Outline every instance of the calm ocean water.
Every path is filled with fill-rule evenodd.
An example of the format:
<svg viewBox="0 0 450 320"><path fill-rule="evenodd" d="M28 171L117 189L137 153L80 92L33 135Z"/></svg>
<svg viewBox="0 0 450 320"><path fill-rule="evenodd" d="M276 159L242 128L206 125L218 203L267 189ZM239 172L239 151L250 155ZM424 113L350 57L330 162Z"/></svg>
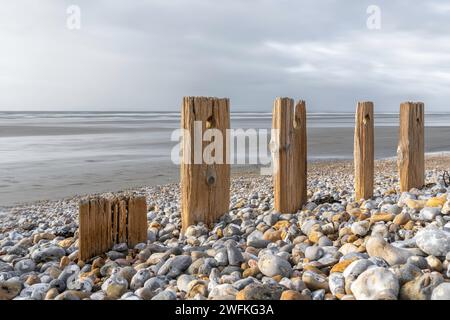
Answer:
<svg viewBox="0 0 450 320"><path fill-rule="evenodd" d="M177 181L179 168L170 161L171 152L177 141L171 141L172 131L180 126L179 112L4 112L0 112L0 206L43 199L52 199L79 194L116 190L137 186L150 185ZM332 158L352 159L354 115L350 113L308 114L308 156L310 160ZM426 152L450 151L450 114L428 114L426 118ZM395 156L398 130L398 114L376 114L376 127L384 128L376 131L376 158ZM242 112L232 114L232 128L242 128L269 129L271 125L271 113ZM257 150L250 150L250 156Z"/></svg>

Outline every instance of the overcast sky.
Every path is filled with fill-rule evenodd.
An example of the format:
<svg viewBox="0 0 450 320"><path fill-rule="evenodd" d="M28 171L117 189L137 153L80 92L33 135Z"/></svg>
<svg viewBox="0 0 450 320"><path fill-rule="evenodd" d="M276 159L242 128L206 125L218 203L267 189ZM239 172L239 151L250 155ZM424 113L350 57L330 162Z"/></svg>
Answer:
<svg viewBox="0 0 450 320"><path fill-rule="evenodd" d="M12 0L0 4L0 110L179 110L181 100L184 95L198 95L230 97L233 111L253 110L270 111L274 97L281 96L306 99L309 111L353 111L357 100L373 100L377 111L397 111L399 103L406 100L420 100L426 102L426 111L450 111L450 5L443 1L403 0L392 1L332 0L303 1L295 0L146 0L134 1L112 0ZM81 10L81 29L70 30L67 26L67 7L77 5ZM367 28L368 5L378 5L381 10L381 30Z"/></svg>

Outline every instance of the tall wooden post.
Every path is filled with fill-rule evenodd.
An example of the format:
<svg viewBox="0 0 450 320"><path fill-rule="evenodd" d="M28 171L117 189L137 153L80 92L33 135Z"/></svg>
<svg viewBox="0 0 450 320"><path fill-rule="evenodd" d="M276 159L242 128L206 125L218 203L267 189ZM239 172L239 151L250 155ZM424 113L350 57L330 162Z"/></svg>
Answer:
<svg viewBox="0 0 450 320"><path fill-rule="evenodd" d="M183 128L181 166L181 185L182 233L190 225L200 222L211 224L229 210L230 192L230 168L228 148L229 140L227 129L230 129L230 120L229 99L224 99L201 97L185 97L183 101L181 121L181 128ZM204 133L209 139L202 139ZM217 129L208 131L206 129Z"/></svg>
<svg viewBox="0 0 450 320"><path fill-rule="evenodd" d="M401 192L409 191L412 188L422 188L424 184L425 168L424 161L424 104L420 102L403 102L400 107L400 123L399 142L397 152L397 161L400 178L400 188Z"/></svg>
<svg viewBox="0 0 450 320"><path fill-rule="evenodd" d="M293 213L302 208L307 198L307 144L306 121L306 107L304 101L299 101L294 107L294 100L289 98L277 98L274 103L272 128L275 129L273 140L275 142L274 159L274 193L275 201L274 206L276 211L283 213Z"/></svg>
<svg viewBox="0 0 450 320"><path fill-rule="evenodd" d="M368 199L373 196L374 166L374 127L373 102L359 102L356 109L355 120L354 147L354 159L355 175L354 179L355 189L355 200Z"/></svg>

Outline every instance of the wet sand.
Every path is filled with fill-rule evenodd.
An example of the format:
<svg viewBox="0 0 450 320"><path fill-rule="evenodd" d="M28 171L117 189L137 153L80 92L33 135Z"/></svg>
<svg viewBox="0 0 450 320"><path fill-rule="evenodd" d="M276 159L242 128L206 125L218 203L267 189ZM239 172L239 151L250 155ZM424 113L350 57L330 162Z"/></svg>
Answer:
<svg viewBox="0 0 450 320"><path fill-rule="evenodd" d="M52 200L84 194L116 191L144 186L152 186L179 182L179 168L170 159L171 152L177 142L170 139L173 129L179 126L178 121L147 122L138 120L119 122L107 121L94 121L81 124L67 123L67 125L57 124L56 120L50 125L36 123L32 124L0 125L0 206L9 206L41 200ZM308 130L308 161L349 159L353 159L353 127L323 127L311 126ZM396 156L398 133L398 127L380 126L375 129L375 158L380 159ZM432 126L425 129L425 149L427 153L450 151L450 127ZM234 120L234 127L269 129L270 121L265 118L254 120ZM254 164L244 166L233 166L233 172L238 174L244 172L260 172Z"/></svg>

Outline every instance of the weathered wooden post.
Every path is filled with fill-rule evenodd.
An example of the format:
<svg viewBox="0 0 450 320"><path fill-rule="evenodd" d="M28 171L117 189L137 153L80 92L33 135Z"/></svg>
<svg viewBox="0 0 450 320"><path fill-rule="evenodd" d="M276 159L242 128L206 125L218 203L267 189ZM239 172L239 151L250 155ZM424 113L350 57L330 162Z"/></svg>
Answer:
<svg viewBox="0 0 450 320"><path fill-rule="evenodd" d="M127 243L129 247L133 247L137 244L146 241L147 237L147 211L146 198L143 196L114 196L112 197L91 197L80 202L79 211L79 258L84 261L107 251L116 243Z"/></svg>
<svg viewBox="0 0 450 320"><path fill-rule="evenodd" d="M373 196L374 168L374 127L373 102L359 102L356 109L355 120L354 147L354 163L355 175L354 180L355 188L355 200L368 199Z"/></svg>
<svg viewBox="0 0 450 320"><path fill-rule="evenodd" d="M277 98L274 103L273 112L272 126L275 136L273 139L275 150L273 150L273 158L274 171L273 175L274 183L275 210L282 213L293 213L302 208L307 198L307 144L306 121L306 107L304 101L299 101L294 107L294 100L289 98Z"/></svg>
<svg viewBox="0 0 450 320"><path fill-rule="evenodd" d="M399 142L397 152L397 161L400 178L400 188L401 192L409 191L412 188L422 188L424 184L425 169L424 148L424 103L420 102L403 102L400 107L400 123Z"/></svg>
<svg viewBox="0 0 450 320"><path fill-rule="evenodd" d="M79 209L79 259L84 261L90 258L90 247L89 249L90 241L90 219L89 215L90 211L90 207L89 200L85 200L80 202Z"/></svg>
<svg viewBox="0 0 450 320"><path fill-rule="evenodd" d="M182 233L190 225L202 222L209 225L215 221L229 210L230 194L230 168L228 147L229 143L230 116L229 99L223 99L203 97L185 97L183 101L181 121L181 127L183 131L181 165L181 185ZM208 138L203 141L203 134Z"/></svg>
<svg viewBox="0 0 450 320"><path fill-rule="evenodd" d="M133 247L137 244L142 242L147 239L147 209L146 198L142 196L138 197L131 197L128 202L128 216L127 220L128 228L127 241L128 245Z"/></svg>

